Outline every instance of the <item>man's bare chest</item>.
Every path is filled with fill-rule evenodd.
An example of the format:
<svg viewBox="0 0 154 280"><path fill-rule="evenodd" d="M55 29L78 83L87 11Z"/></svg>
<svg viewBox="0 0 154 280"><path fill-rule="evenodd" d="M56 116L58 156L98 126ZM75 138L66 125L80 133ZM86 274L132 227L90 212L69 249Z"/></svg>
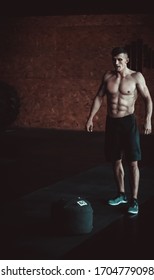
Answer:
<svg viewBox="0 0 154 280"><path fill-rule="evenodd" d="M111 78L113 79L109 79L106 86L107 92L112 95L119 94L126 95L130 95L134 94L136 89L136 85L133 79L121 79Z"/></svg>

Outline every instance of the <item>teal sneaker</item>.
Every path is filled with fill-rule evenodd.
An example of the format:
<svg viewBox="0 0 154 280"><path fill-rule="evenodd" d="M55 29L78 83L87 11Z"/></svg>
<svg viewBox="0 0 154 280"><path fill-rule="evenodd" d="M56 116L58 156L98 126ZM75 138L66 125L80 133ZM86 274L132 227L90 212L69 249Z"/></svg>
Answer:
<svg viewBox="0 0 154 280"><path fill-rule="evenodd" d="M125 194L120 194L120 195L112 199L108 200L108 204L112 206L116 206L121 204L125 204L129 202L128 201Z"/></svg>
<svg viewBox="0 0 154 280"><path fill-rule="evenodd" d="M128 213L131 214L136 214L134 215L138 214L139 211L139 207L137 199L133 199L128 209Z"/></svg>

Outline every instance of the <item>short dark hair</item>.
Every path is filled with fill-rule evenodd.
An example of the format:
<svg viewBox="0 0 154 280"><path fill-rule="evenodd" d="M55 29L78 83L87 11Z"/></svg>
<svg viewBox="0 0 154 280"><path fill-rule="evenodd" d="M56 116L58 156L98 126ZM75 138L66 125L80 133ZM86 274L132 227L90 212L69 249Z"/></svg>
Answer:
<svg viewBox="0 0 154 280"><path fill-rule="evenodd" d="M119 54L123 53L128 55L128 52L126 48L124 47L116 47L112 49L111 53L112 57L113 57Z"/></svg>

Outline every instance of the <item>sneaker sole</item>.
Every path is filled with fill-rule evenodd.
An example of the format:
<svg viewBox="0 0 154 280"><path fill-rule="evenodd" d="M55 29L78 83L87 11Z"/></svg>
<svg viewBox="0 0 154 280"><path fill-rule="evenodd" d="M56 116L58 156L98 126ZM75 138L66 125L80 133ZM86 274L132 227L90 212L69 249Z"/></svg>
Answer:
<svg viewBox="0 0 154 280"><path fill-rule="evenodd" d="M134 212L132 211L128 211L128 214L137 215L139 211Z"/></svg>
<svg viewBox="0 0 154 280"><path fill-rule="evenodd" d="M129 202L127 201L121 201L121 202L113 204L113 203L108 202L109 205L113 206L117 206L121 204L127 204Z"/></svg>

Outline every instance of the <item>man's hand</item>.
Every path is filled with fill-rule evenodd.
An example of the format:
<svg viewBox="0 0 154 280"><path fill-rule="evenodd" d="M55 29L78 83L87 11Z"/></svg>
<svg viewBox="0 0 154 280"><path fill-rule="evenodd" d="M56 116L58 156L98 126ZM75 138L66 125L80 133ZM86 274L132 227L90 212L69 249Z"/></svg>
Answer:
<svg viewBox="0 0 154 280"><path fill-rule="evenodd" d="M144 125L143 130L144 134L149 135L147 134L151 134L152 130L151 122L150 121L146 121Z"/></svg>
<svg viewBox="0 0 154 280"><path fill-rule="evenodd" d="M92 132L93 130L93 121L90 119L87 121L86 128L88 132Z"/></svg>

